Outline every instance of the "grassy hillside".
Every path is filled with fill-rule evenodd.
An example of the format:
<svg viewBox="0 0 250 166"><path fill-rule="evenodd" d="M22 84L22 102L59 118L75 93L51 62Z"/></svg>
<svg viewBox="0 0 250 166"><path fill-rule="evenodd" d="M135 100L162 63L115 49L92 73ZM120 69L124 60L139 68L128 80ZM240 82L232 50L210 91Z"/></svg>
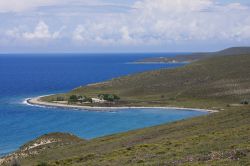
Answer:
<svg viewBox="0 0 250 166"><path fill-rule="evenodd" d="M118 78L105 82L77 88L68 93L43 98L48 101L54 100L58 96L68 97L73 94L80 95L85 95L95 97L99 94L106 93L116 94L121 97L121 101L115 104L118 105L143 106L162 106L166 105L183 106L196 106L206 108L211 108L212 105L215 106L223 104L229 104L238 103L242 100L250 98L250 55L236 55L231 56L221 56L204 59L176 69L165 69L141 73ZM209 104L207 100L207 99L209 99Z"/></svg>
<svg viewBox="0 0 250 166"><path fill-rule="evenodd" d="M183 165L250 165L250 105L237 104L242 100L250 100L250 55L242 55L232 56L231 55L214 57L196 62L177 69L165 69L118 78L102 83L89 85L84 87L80 87L66 94L61 94L47 97L43 100L52 100L57 96L68 96L72 94L82 94L91 96L95 96L100 93L115 93L122 97L122 101L117 104L128 105L162 105L185 106L208 108L215 108L220 110L220 112L190 119L162 125L104 137L86 141L81 141L74 137L70 138L71 143L58 146L49 146L49 144L40 147L41 150L31 149L23 156L15 156L21 164L26 166L33 165L73 165L77 166L88 165Z"/></svg>
<svg viewBox="0 0 250 166"><path fill-rule="evenodd" d="M250 106L243 106L241 107L231 107L221 112L205 116L177 122L169 124L113 135L73 144L62 146L46 148L35 155L31 149L30 155L17 159L21 164L26 166L33 165L49 165L53 166L66 165L73 165L77 166L88 165L161 165L231 165L235 166L250 165Z"/></svg>
<svg viewBox="0 0 250 166"><path fill-rule="evenodd" d="M29 156L34 156L46 150L53 148L64 147L62 146L77 144L85 142L85 140L79 138L71 134L67 133L49 133L51 134L46 134L40 137L25 144L19 148L19 150L12 154L5 157L4 162L5 163L7 163L11 165L19 164L20 166L19 160L15 160L18 159ZM3 164L0 159L0 165Z"/></svg>

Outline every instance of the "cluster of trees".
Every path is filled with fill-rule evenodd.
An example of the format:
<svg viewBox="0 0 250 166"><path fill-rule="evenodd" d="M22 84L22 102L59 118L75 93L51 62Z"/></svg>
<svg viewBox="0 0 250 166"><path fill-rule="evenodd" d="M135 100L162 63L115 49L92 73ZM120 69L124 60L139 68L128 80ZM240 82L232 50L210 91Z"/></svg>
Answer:
<svg viewBox="0 0 250 166"><path fill-rule="evenodd" d="M92 98L86 96L76 95L71 95L68 99L68 103L75 103L79 102L81 103L88 102L93 103L93 102ZM99 99L104 100L110 102L112 102L120 100L120 97L114 94L99 94L98 97ZM65 101L65 100L63 97L57 97L57 101ZM67 100L66 98L66 102Z"/></svg>
<svg viewBox="0 0 250 166"><path fill-rule="evenodd" d="M83 103L84 102L88 102L92 103L92 98L86 97L88 96L83 96L71 95L68 100L69 103L74 103L78 102Z"/></svg>
<svg viewBox="0 0 250 166"><path fill-rule="evenodd" d="M114 94L100 94L99 93L98 98L103 100L110 101L111 102L120 100L120 97Z"/></svg>

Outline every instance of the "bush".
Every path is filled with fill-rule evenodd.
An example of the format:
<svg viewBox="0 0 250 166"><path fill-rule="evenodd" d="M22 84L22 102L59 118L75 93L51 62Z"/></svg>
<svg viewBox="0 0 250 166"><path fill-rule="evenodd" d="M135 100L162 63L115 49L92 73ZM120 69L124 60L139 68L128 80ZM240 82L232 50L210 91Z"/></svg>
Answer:
<svg viewBox="0 0 250 166"><path fill-rule="evenodd" d="M69 102L77 102L78 101L78 97L75 95L71 95L69 98Z"/></svg>
<svg viewBox="0 0 250 166"><path fill-rule="evenodd" d="M84 102L88 102L92 103L92 98L85 96L83 96L71 95L68 100L69 104L70 103L82 102L80 103Z"/></svg>
<svg viewBox="0 0 250 166"><path fill-rule="evenodd" d="M114 95L109 94L106 99L108 101L114 101L115 100Z"/></svg>

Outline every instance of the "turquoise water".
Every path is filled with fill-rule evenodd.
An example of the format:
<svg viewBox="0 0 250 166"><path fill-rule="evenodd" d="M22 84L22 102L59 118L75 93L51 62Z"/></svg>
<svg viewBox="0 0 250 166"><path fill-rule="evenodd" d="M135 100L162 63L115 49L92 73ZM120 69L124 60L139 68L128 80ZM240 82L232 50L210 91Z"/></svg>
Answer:
<svg viewBox="0 0 250 166"><path fill-rule="evenodd" d="M115 110L110 112L96 112L84 110L76 110L30 106L23 103L26 98L41 95L54 93L65 92L78 86L110 79L114 77L135 73L162 68L171 68L181 66L184 64L128 64L128 62L132 62L138 59L154 56L163 56L160 54L131 54L115 55L110 55L34 55L30 56L18 55L5 55L0 56L0 156L13 151L26 142L43 134L51 132L69 132L83 138L88 139L135 129L161 124L187 118L206 114L207 113L187 110L178 110L146 109Z"/></svg>

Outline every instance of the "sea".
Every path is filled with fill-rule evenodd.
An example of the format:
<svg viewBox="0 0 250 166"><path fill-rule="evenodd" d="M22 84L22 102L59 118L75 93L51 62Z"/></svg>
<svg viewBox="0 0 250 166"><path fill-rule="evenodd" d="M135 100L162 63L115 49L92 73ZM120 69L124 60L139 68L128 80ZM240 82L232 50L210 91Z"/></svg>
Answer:
<svg viewBox="0 0 250 166"><path fill-rule="evenodd" d="M141 72L164 68L174 68L186 65L182 63L162 64L140 64L130 63L137 60L149 57L170 56L176 55L178 53L147 53L133 54L128 54L4 54L0 55L0 156L6 155L16 150L23 144L44 134L52 132L68 132L85 139L90 139L151 126L159 125L197 116L204 115L208 113L189 110L177 110L171 109L167 110L161 109L135 109L113 110L108 112L81 110L32 106L25 103L25 99L37 96L58 93L67 92L76 87L107 80L117 77Z"/></svg>

